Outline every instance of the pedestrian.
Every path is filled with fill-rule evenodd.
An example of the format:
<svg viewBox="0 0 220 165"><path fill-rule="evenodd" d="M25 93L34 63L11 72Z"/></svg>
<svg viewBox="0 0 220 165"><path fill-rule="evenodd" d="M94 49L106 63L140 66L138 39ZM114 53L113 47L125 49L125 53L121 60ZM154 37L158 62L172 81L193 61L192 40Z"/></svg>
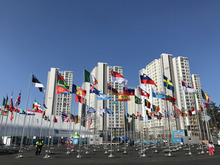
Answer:
<svg viewBox="0 0 220 165"><path fill-rule="evenodd" d="M43 140L38 140L36 143L36 155L40 155L42 148L43 144Z"/></svg>
<svg viewBox="0 0 220 165"><path fill-rule="evenodd" d="M213 149L214 151L215 147L210 139L207 146L209 150L209 155L214 155Z"/></svg>

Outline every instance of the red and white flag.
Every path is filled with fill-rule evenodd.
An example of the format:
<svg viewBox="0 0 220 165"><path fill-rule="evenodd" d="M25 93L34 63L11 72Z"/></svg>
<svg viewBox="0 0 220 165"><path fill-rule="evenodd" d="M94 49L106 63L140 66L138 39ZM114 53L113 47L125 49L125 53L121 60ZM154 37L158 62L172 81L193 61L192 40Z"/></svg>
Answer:
<svg viewBox="0 0 220 165"><path fill-rule="evenodd" d="M123 77L122 75L117 72L111 70L111 75L112 77L111 78L112 82L116 82L127 85L128 80Z"/></svg>

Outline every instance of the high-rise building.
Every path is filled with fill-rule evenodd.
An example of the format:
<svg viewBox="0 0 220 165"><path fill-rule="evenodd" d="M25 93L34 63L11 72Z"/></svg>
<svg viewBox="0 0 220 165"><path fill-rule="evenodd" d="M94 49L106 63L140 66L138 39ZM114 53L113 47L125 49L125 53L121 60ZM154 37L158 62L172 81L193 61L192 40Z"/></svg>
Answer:
<svg viewBox="0 0 220 165"><path fill-rule="evenodd" d="M48 72L47 87L46 92L45 103L47 107L46 112L47 115L61 115L62 112L64 112L68 114L71 112L72 100L72 95L66 93L57 95L56 89L57 91L57 71L62 75L67 84L70 88L68 89L72 90L73 74L73 72L71 71L60 71L60 69L58 68L50 68L52 69Z"/></svg>
<svg viewBox="0 0 220 165"><path fill-rule="evenodd" d="M152 104L160 107L160 111L165 117L165 112L170 114L169 123L170 121L170 129L173 130L187 129L190 134L198 135L198 124L196 116L188 117L183 117L175 112L173 104L171 102L156 98L152 97L152 89L160 93L164 93L173 97L177 98L176 105L180 110L186 113L194 107L195 107L195 94L183 91L182 86L181 80L185 81L189 86L193 86L192 78L190 73L190 69L189 65L188 58L182 57L173 58L172 54L168 54L162 53L160 59L156 59L152 62L146 66L146 69L142 69L141 71L150 77L158 86L148 85L144 85L146 91L150 93L150 98L148 99ZM160 136L161 133L167 132L168 127L163 127L168 125L166 117L156 121L152 120L148 121L147 128L150 135ZM174 91L171 90L164 86L163 76L166 76L172 83L174 87ZM157 132L155 133L155 129L153 128L157 128Z"/></svg>
<svg viewBox="0 0 220 165"><path fill-rule="evenodd" d="M91 106L92 107L97 111L98 110L107 108L114 112L114 115L110 115L106 113L103 114L103 117L97 114L95 117L93 113L92 115L91 113L94 124L90 126L90 130L94 130L94 125L95 127L97 132L96 133L100 132L101 133L107 131L105 130L110 131L112 126L113 132L113 136L121 134L123 134L124 122L124 114L125 116L124 110L125 104L122 102L118 102L118 96L112 95L108 91L108 83L120 93L124 92L123 91L123 84L115 83L116 82L111 82L111 70L115 71L123 75L123 68L119 66L108 66L108 64L99 62L98 65L89 73L91 74L96 78L98 82L99 83L95 85L95 88L99 90L102 94L109 95L110 99L111 100L97 100L97 95L89 92L90 90L90 83L85 82L82 86L83 89L87 90L87 94L85 98L85 106L82 105L84 104L79 104L79 110L78 114L80 119L84 114L81 112L85 112L86 106L87 105Z"/></svg>

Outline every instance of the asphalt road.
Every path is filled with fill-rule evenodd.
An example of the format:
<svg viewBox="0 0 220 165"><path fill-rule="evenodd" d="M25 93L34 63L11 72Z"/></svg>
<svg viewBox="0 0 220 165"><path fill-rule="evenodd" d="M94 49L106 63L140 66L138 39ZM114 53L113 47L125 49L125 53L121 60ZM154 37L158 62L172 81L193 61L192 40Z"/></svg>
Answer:
<svg viewBox="0 0 220 165"><path fill-rule="evenodd" d="M155 153L155 148L149 147L149 150L145 150L146 157L141 157L139 153L141 151L136 149L138 148L129 146L126 150L127 151L126 155L123 151L124 144L119 146L113 146L113 151L112 153L114 157L109 158L110 152L107 154L104 153L105 151L104 147L96 148L96 152L92 151L95 149L91 146L88 154L85 154L86 149L83 147L81 147L82 151L82 158L77 158L78 153L77 150L79 150L78 146L75 146L75 151L69 153L71 154L66 154L67 150L65 146L57 147L56 145L53 151L55 153L50 154L50 158L44 158L47 153L49 152L45 152L48 147L44 147L40 155L36 156L34 147L30 150L25 150L22 154L23 158L16 158L19 153L17 149L12 149L8 148L0 150L0 160L1 164L6 165L30 165L35 164L42 165L40 164L53 165L62 165L73 164L78 165L108 164L112 164L116 165L123 164L128 165L147 164L162 165L160 164L173 165L190 165L188 164L197 165L215 165L219 164L220 160L220 146L216 146L216 148L213 156L209 156L206 148L204 149L205 153L203 154L197 154L202 150L197 148L198 146L191 147L191 151L192 155L190 156L186 156L186 153L189 153L188 146L184 147L180 150L171 152L172 156L169 157L165 156L164 148L157 147L158 153ZM110 146L108 146L108 150L110 150ZM120 151L116 150L120 147Z"/></svg>

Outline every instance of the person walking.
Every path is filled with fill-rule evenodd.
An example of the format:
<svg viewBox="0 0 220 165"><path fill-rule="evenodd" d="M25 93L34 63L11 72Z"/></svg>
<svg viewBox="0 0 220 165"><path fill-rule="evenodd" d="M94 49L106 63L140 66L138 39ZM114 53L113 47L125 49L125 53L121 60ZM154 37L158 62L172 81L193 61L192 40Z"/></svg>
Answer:
<svg viewBox="0 0 220 165"><path fill-rule="evenodd" d="M213 152L215 148L215 147L210 139L207 146L209 150L209 155L214 155L214 152Z"/></svg>
<svg viewBox="0 0 220 165"><path fill-rule="evenodd" d="M40 140L36 142L36 155L40 155L42 148L43 144L43 140Z"/></svg>

